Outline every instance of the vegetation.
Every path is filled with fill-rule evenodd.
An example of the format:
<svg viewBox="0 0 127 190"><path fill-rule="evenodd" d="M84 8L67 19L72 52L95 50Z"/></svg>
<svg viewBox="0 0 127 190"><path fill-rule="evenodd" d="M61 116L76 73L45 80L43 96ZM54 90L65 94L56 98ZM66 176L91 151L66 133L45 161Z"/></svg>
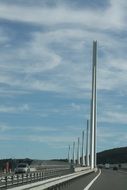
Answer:
<svg viewBox="0 0 127 190"><path fill-rule="evenodd" d="M104 152L97 153L97 163L100 164L111 163L109 164L115 163L113 164L127 163L127 147L123 147L119 148L116 148L108 150L102 151Z"/></svg>
<svg viewBox="0 0 127 190"><path fill-rule="evenodd" d="M28 158L22 159L13 159L9 158L11 159L4 159L0 160L0 171L2 171L6 170L8 164L8 168L10 171L10 168L13 172L14 168L18 165L16 164L23 163L28 163L30 165L32 161L32 160Z"/></svg>

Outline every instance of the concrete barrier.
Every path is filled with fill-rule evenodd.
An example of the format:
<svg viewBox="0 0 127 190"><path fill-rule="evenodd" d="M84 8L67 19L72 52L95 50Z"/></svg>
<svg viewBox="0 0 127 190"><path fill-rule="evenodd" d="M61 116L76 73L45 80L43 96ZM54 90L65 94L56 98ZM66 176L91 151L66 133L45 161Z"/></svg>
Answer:
<svg viewBox="0 0 127 190"><path fill-rule="evenodd" d="M90 170L90 167L77 167L73 169L75 170L73 171L78 172L83 171Z"/></svg>

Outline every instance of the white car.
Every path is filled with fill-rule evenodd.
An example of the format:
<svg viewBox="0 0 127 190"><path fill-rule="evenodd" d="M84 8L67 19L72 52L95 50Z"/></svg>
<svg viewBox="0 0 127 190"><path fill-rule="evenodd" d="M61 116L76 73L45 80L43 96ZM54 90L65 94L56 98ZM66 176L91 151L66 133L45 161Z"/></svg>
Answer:
<svg viewBox="0 0 127 190"><path fill-rule="evenodd" d="M108 163L105 164L105 169L109 169L110 168L110 164Z"/></svg>
<svg viewBox="0 0 127 190"><path fill-rule="evenodd" d="M18 164L18 165L15 169L15 173L29 173L30 172L30 168L28 164L24 163L22 163Z"/></svg>

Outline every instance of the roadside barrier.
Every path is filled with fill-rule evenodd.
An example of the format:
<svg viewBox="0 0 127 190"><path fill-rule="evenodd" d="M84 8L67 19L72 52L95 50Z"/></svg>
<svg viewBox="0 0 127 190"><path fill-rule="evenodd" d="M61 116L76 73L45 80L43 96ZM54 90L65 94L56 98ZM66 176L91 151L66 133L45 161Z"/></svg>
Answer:
<svg viewBox="0 0 127 190"><path fill-rule="evenodd" d="M58 169L53 169L46 171L39 171L27 173L15 174L13 173L9 174L5 174L2 176L0 176L0 188L1 190L3 189L7 189L13 187L22 185L35 182L40 181L41 181L51 178L55 177L69 174L73 172L71 169L66 169L56 168Z"/></svg>
<svg viewBox="0 0 127 190"><path fill-rule="evenodd" d="M50 179L34 183L25 185L21 187L17 187L12 189L13 190L60 190L64 188L68 188L71 182L77 178L82 177L93 172L95 172L98 170L94 169L87 169L85 170L84 168L84 171L76 172L66 175L58 177L57 177Z"/></svg>

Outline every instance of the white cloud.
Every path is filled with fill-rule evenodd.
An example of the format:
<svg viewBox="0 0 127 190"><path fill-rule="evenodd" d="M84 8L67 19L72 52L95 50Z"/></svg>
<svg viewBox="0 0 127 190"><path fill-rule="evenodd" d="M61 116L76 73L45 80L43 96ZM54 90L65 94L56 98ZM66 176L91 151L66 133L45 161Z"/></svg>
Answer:
<svg viewBox="0 0 127 190"><path fill-rule="evenodd" d="M30 109L28 104L24 104L20 106L10 106L0 105L0 112L5 113L18 113L30 111L28 110Z"/></svg>
<svg viewBox="0 0 127 190"><path fill-rule="evenodd" d="M99 122L113 123L120 124L127 124L127 116L126 118L127 114L126 112L122 113L121 113L120 109L119 111L112 110L114 111L110 111L104 112L103 113L99 118Z"/></svg>
<svg viewBox="0 0 127 190"><path fill-rule="evenodd" d="M6 136L0 135L0 141L9 141L13 139L9 136Z"/></svg>
<svg viewBox="0 0 127 190"><path fill-rule="evenodd" d="M52 135L38 135L34 134L26 135L7 135L3 134L5 135L0 136L0 140L2 141L6 140L13 141L11 140L24 141L28 141L33 142L44 143L48 144L53 143L66 143L64 144L72 143L76 138L76 136L71 136L73 135L69 136L70 135L66 136L59 135L59 137L55 135L54 136Z"/></svg>
<svg viewBox="0 0 127 190"><path fill-rule="evenodd" d="M53 127L45 127L41 126L43 127L34 127L36 128L32 127L33 130L43 132L49 132L58 131L58 129Z"/></svg>
<svg viewBox="0 0 127 190"><path fill-rule="evenodd" d="M99 127L97 131L97 145L98 151L102 151L106 149L110 149L112 148L126 146L127 134L126 136L127 132L126 134L126 129L121 130L121 129L109 126L105 127Z"/></svg>
<svg viewBox="0 0 127 190"><path fill-rule="evenodd" d="M73 103L71 105L72 109L76 111L80 111L81 110L81 106L77 104Z"/></svg>
<svg viewBox="0 0 127 190"><path fill-rule="evenodd" d="M19 106L19 110L22 112L27 111L31 110L30 109L28 104L23 104L20 108Z"/></svg>
<svg viewBox="0 0 127 190"><path fill-rule="evenodd" d="M0 29L0 44L3 44L1 45L5 44L4 45L10 43L9 42L9 37L5 34L4 30Z"/></svg>
<svg viewBox="0 0 127 190"><path fill-rule="evenodd" d="M64 136L60 135L59 137L57 136L50 135L46 136L47 135L43 136L34 135L30 135L26 137L24 135L24 140L36 142L40 142L51 143L51 142L58 143L67 143L65 144L73 142L75 140L75 136Z"/></svg>
<svg viewBox="0 0 127 190"><path fill-rule="evenodd" d="M123 4L122 5L120 1L117 1L111 0L110 6L105 10L92 10L88 9L82 10L74 10L67 7L67 5L60 5L53 8L43 7L36 7L38 6L32 7L32 6L28 8L20 5L20 7L15 5L5 4L1 3L0 8L0 17L6 19L20 21L25 22L29 22L41 24L52 25L50 24L69 23L79 23L93 28L93 27L97 28L108 29L112 27L117 28L121 28L125 24L123 19L125 12L123 5L125 6L126 4L125 0ZM96 26L95 22L96 23L98 24ZM109 16L110 14L110 18L109 20Z"/></svg>
<svg viewBox="0 0 127 190"><path fill-rule="evenodd" d="M59 85L52 82L42 81L43 80L38 80L34 79L36 80L31 80L31 83L30 81L26 81L25 85L23 85L23 88L26 87L26 89L34 90L45 91L51 91L60 92L61 91L61 87Z"/></svg>
<svg viewBox="0 0 127 190"><path fill-rule="evenodd" d="M8 125L7 125L3 123L0 123L0 130L1 132L5 132L11 129L10 128Z"/></svg>
<svg viewBox="0 0 127 190"><path fill-rule="evenodd" d="M10 51L7 56L2 53L1 58L3 62L0 65L2 72L6 70L6 72L1 77L0 82L14 86L19 87L25 90L29 89L30 90L51 91L60 92L64 92L69 93L68 88L70 88L73 95L77 96L80 94L79 90L85 90L86 95L90 91L91 87L91 73L87 73L91 64L89 64L90 58L89 58L92 48L88 47L93 38L98 39L100 48L99 51L102 50L106 52L106 56L104 56L104 59L99 60L98 73L99 73L98 80L98 89L105 90L111 90L119 88L119 84L123 83L126 79L126 75L123 76L121 72L120 75L112 70L112 63L115 62L114 68L118 68L120 60L116 62L115 56L117 53L116 49L120 48L121 49L123 48L123 44L119 42L106 32L102 33L93 29L88 31L83 29L80 24L77 30L76 28L72 29L66 26L65 29L61 29L60 30L58 26L54 31L44 32L37 32L33 33L32 37L32 41L28 42L24 47L17 48L17 47ZM87 54L84 61L80 61L76 66L71 59L71 55L66 61L66 55L59 55L61 54L50 45L58 42L58 46L61 50L61 51L66 53L66 50L70 51L70 54L75 54L76 58L79 56L78 53L80 54L80 58L83 58L83 53ZM38 73L44 73L47 78L46 80L34 78L30 76ZM15 77L14 73L18 74L19 72L20 75L26 73L24 79L22 79ZM125 59L123 59L122 67L124 68L126 64ZM111 55L110 50L114 50L114 56L110 57ZM51 75L47 75L46 71L52 71ZM109 52L109 58L106 57ZM76 10L73 10L75 13L76 15ZM57 7L58 10L61 7ZM79 50L77 54L76 50ZM19 63L20 60L23 63Z"/></svg>
<svg viewBox="0 0 127 190"><path fill-rule="evenodd" d="M42 24L46 22L52 24L67 22L74 23L79 23L78 27L74 26L72 28L65 25L62 29L56 25L55 29L43 32L33 32L31 41L24 44L24 46L16 47L8 53L8 55L2 53L1 58L3 62L0 65L1 70L0 81L2 84L6 84L12 87L16 87L20 90L29 91L34 90L45 91L60 92L65 93L74 97L88 97L89 99L91 88L91 75L90 66L91 68L90 58L92 50L92 46L89 45L93 38L98 39L99 43L99 47L98 52L102 51L104 53L103 57L99 58L98 69L98 89L116 91L118 89L125 92L126 82L126 58L120 59L121 54L126 42L117 41L117 37L113 37L113 35L101 30L94 30L96 26L100 29L104 29L107 26L109 30L115 31L117 27L123 30L125 12L126 2L117 0L117 1L112 0L109 7L103 12L103 18L101 11L96 11L86 9L81 11L74 9L58 6L54 8L43 7L36 7L33 11L33 7L26 7L2 4L1 7L2 12L0 14L3 17L10 19L15 19L19 21L30 21L36 23ZM79 64L72 60L71 53L77 59L79 55ZM58 44L59 52L51 45L56 43ZM82 25L89 25L90 29L86 30ZM70 53L69 57L66 60L66 50ZM75 109L80 109L80 107L76 105L71 105ZM14 108L9 107L10 112L14 112ZM32 14L38 10L41 14ZM98 24L98 25L93 25L96 19ZM2 107L3 111L7 111L6 107ZM43 15L48 15L48 17L43 17ZM22 63L17 61L22 59ZM22 17L20 12L24 13ZM111 15L110 19L107 15ZM52 19L54 15L56 19ZM102 28L99 26L101 22ZM111 28L108 26L112 25ZM48 14L50 10L50 15ZM41 74L42 78L39 74Z"/></svg>

